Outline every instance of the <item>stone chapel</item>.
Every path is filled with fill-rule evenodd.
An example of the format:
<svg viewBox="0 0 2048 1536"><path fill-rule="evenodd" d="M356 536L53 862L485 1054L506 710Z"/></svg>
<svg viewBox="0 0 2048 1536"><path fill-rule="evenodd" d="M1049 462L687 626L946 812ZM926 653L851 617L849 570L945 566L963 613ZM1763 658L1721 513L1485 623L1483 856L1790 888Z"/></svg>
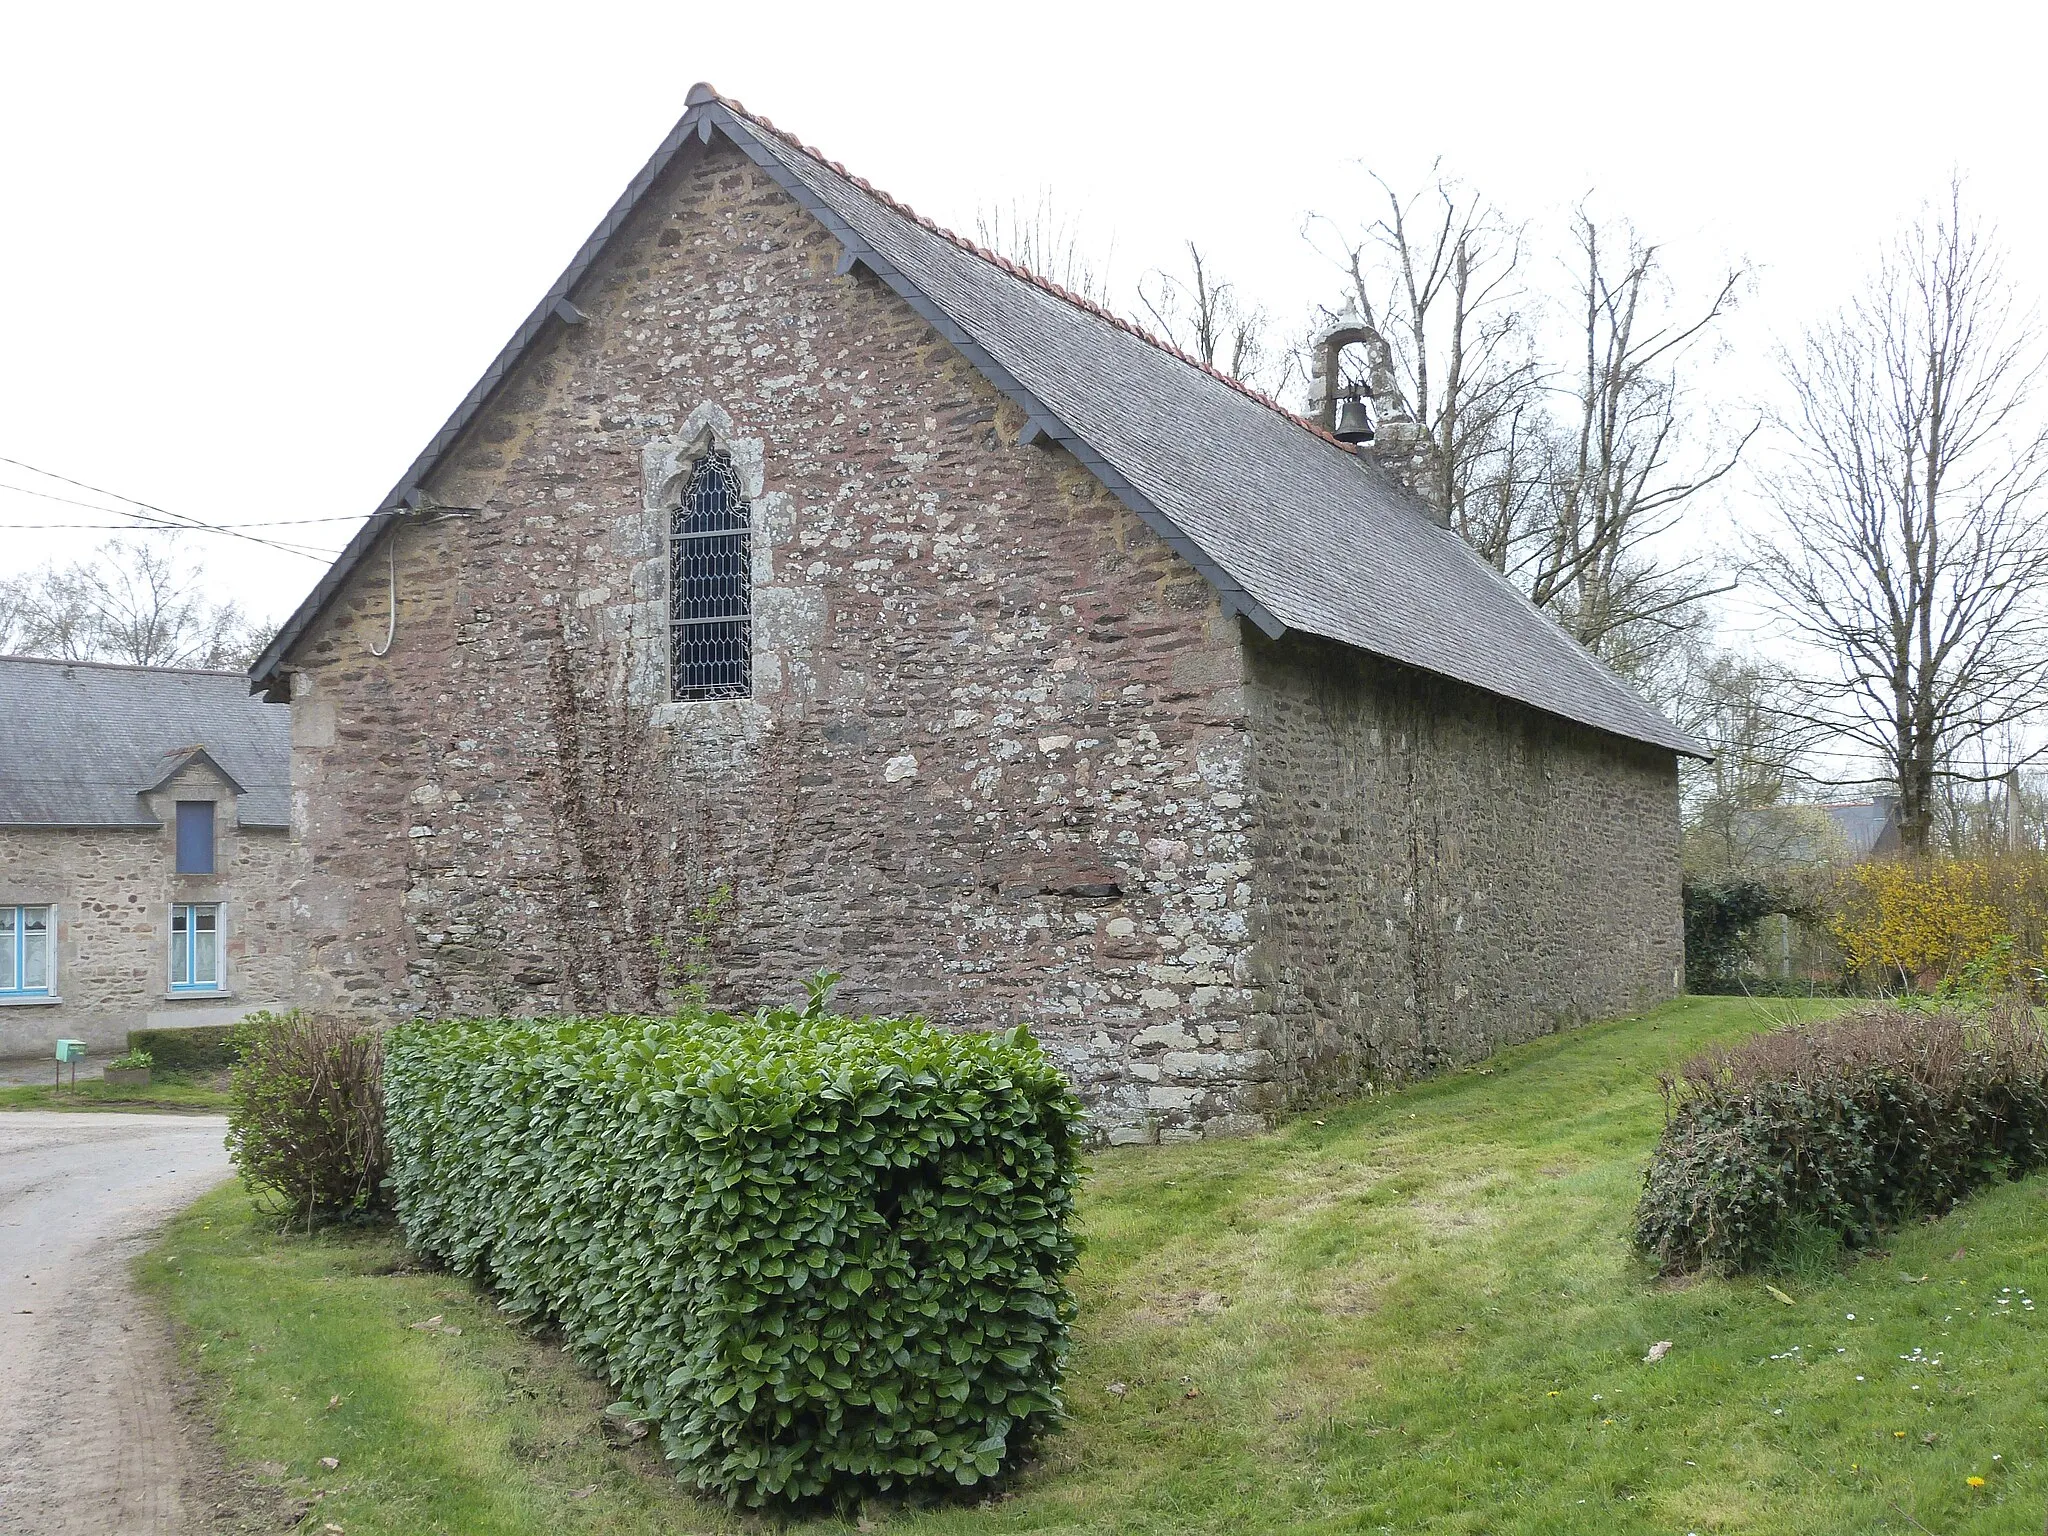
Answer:
<svg viewBox="0 0 2048 1536"><path fill-rule="evenodd" d="M1369 334L1333 336L1318 411L1302 418L1029 272L942 229L735 102L696 86L680 123L252 670L257 689L290 705L303 1004L358 1016L662 1007L691 991L737 1009L796 998L816 970L840 972L839 1005L985 1029L1028 1024L1071 1076L1108 1141L1175 1140L1247 1130L1277 1111L1469 1061L1515 1041L1671 997L1682 975L1677 758L1699 749L1472 552L1406 484L1417 436L1388 391L1340 390L1337 354Z"/></svg>

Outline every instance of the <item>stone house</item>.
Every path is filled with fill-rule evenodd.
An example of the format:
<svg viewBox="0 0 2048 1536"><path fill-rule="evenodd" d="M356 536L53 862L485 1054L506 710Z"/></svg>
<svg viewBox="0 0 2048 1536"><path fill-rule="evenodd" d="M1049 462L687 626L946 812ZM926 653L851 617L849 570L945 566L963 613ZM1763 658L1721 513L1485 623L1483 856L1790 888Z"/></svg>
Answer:
<svg viewBox="0 0 2048 1536"><path fill-rule="evenodd" d="M289 712L251 696L242 674L0 657L0 989L0 1058L49 1054L58 1038L83 1039L100 1055L120 1051L130 1029L225 1022L291 996Z"/></svg>
<svg viewBox="0 0 2048 1536"><path fill-rule="evenodd" d="M1368 444L1363 388L1339 388L1348 334L1333 338L1321 420L1306 420L928 221L701 85L680 124L252 671L256 686L291 703L306 1003L380 1018L421 1011L654 1005L691 983L736 1006L789 998L820 967L843 973L840 1003L982 1027L1030 1024L1067 1069L1114 1141L1245 1130L1271 1111L1473 1059L1512 1041L1671 996L1682 976L1676 757L1696 747L1481 562L1404 483L1417 438L1386 391Z"/></svg>

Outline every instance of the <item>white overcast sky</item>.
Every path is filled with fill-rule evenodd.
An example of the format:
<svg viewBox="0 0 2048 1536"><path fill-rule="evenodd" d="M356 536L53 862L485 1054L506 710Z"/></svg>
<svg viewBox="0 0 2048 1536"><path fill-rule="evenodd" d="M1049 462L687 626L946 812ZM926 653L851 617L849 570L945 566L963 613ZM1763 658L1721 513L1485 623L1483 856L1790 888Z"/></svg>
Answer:
<svg viewBox="0 0 2048 1536"><path fill-rule="evenodd" d="M971 231L977 208L1055 194L1127 282L1195 237L1241 285L1290 322L1332 290L1330 272L1300 238L1304 214L1363 209L1361 162L1411 183L1437 158L1514 214L1554 222L1582 194L1667 244L1681 278L1744 259L1757 269L1717 381L1737 395L1766 387L1771 346L1847 294L1890 231L1957 168L2001 232L2028 293L2048 292L2040 7L2016 5L1722 4L1035 4L1023 6L749 3L109 5L17 2L0 8L0 287L10 312L0 348L0 454L212 522L362 517L400 475L682 111L688 85L703 78L943 223ZM226 596L277 620L310 588L322 565L216 537L190 540ZM108 519L13 490L0 491L0 572L83 554L104 534L26 526ZM355 526L338 520L273 531L336 550ZM4 464L0 483L73 494Z"/></svg>

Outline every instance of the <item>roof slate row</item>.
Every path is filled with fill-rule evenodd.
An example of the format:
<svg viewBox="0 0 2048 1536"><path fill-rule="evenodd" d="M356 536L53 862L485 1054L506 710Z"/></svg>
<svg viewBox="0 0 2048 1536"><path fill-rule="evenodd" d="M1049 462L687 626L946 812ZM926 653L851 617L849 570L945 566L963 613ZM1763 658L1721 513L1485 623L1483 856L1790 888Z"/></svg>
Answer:
<svg viewBox="0 0 2048 1536"><path fill-rule="evenodd" d="M1694 755L1702 750L1532 604L1379 465L1259 395L1060 289L932 224L737 104L699 85L687 113L474 390L251 671L257 687L273 687L293 644L394 517L400 515L513 366L544 337L641 202L679 157L722 134L821 221L844 248L843 269L857 262L895 290L1029 414L1028 434L1064 445L1217 587L1224 603L1276 638L1294 629L1352 646L1619 736Z"/></svg>
<svg viewBox="0 0 2048 1536"><path fill-rule="evenodd" d="M161 825L142 800L201 752L239 788L238 819L244 827L288 828L291 819L289 710L251 696L244 675L0 656L0 826L153 828Z"/></svg>

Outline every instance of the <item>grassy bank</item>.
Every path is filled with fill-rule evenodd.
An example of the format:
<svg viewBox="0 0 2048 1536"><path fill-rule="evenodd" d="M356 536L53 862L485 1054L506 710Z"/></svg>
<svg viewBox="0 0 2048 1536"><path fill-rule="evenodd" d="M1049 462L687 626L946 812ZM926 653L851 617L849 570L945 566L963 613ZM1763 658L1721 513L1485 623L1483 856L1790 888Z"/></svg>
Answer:
<svg viewBox="0 0 2048 1536"><path fill-rule="evenodd" d="M222 1113L229 1106L225 1072L157 1073L147 1088L117 1088L98 1078L80 1080L73 1086L56 1087L49 1083L0 1087L0 1110L51 1110Z"/></svg>
<svg viewBox="0 0 2048 1536"><path fill-rule="evenodd" d="M1753 1030L1802 1006L1703 998L1526 1048L1453 1078L1296 1122L1269 1138L1101 1155L1083 1201L1082 1310L1068 1392L1073 1421L998 1501L945 1509L869 1508L869 1525L907 1533L1023 1532L1942 1532L2039 1531L2048 1497L2048 1357L2031 1297L2048 1293L2048 1180L1998 1187L1947 1219L1900 1234L1890 1253L1775 1281L1789 1305L1758 1281L1658 1284L1629 1253L1628 1218L1661 1117L1653 1075L1703 1044ZM709 1531L749 1528L681 1492L647 1454L605 1450L595 1423L605 1395L554 1350L511 1329L469 1286L446 1275L410 1273L388 1233L276 1239L232 1190L213 1195L176 1224L144 1267L203 1353L230 1452L329 1491L313 1521L365 1532ZM850 1518L796 1527L851 1531Z"/></svg>

